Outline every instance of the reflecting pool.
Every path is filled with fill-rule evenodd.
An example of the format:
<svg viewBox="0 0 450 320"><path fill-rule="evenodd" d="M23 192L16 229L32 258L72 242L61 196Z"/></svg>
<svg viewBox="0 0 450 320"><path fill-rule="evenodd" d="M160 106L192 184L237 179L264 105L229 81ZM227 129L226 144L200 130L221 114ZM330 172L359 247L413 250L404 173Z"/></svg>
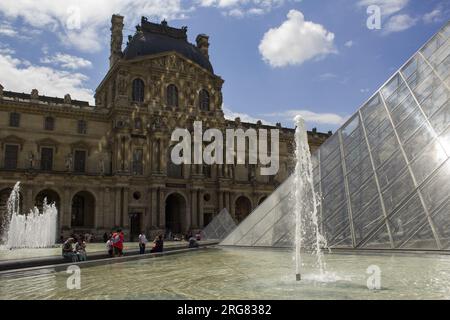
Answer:
<svg viewBox="0 0 450 320"><path fill-rule="evenodd" d="M81 289L68 290L66 285L69 274L64 271L49 269L0 274L0 299L450 299L450 256L438 255L395 255L329 254L325 255L327 274L321 280L313 266L315 258L311 256L305 256L301 282L295 281L294 265L292 251L277 249L250 249L217 247L162 257L87 267L81 268ZM378 266L381 273L381 290L369 290L367 284L370 274L366 273L368 266Z"/></svg>

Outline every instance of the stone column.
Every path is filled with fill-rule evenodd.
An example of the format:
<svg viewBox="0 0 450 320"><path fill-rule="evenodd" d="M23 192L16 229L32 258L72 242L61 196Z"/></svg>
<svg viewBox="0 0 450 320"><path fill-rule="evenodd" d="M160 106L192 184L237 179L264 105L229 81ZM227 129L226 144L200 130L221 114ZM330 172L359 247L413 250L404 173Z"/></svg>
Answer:
<svg viewBox="0 0 450 320"><path fill-rule="evenodd" d="M192 228L194 228L198 227L197 220L197 190L193 189L195 190L191 190L191 209L192 207L191 214L191 224Z"/></svg>
<svg viewBox="0 0 450 320"><path fill-rule="evenodd" d="M151 189L151 226L158 227L158 204L157 206L158 201L157 192L158 192L157 188L153 187Z"/></svg>
<svg viewBox="0 0 450 320"><path fill-rule="evenodd" d="M159 227L163 229L165 229L165 192L164 188L159 188Z"/></svg>
<svg viewBox="0 0 450 320"><path fill-rule="evenodd" d="M199 190L198 193L198 225L201 230L204 226L204 222L203 205L203 190Z"/></svg>
<svg viewBox="0 0 450 320"><path fill-rule="evenodd" d="M219 212L224 208L223 201L223 193L224 192L220 191L218 193L218 212Z"/></svg>
<svg viewBox="0 0 450 320"><path fill-rule="evenodd" d="M116 226L120 226L121 224L121 189L120 187L116 187L115 194L115 214L114 225Z"/></svg>
<svg viewBox="0 0 450 320"><path fill-rule="evenodd" d="M61 205L60 206L62 210L60 214L60 221L62 221L62 225L71 228L71 223L72 217L71 219L72 211L72 201L70 193L70 188L66 187L65 189L64 187L64 193Z"/></svg>
<svg viewBox="0 0 450 320"><path fill-rule="evenodd" d="M122 217L122 224L125 228L129 227L129 219L128 210L129 200L128 196L129 190L128 188L123 188L123 192Z"/></svg>

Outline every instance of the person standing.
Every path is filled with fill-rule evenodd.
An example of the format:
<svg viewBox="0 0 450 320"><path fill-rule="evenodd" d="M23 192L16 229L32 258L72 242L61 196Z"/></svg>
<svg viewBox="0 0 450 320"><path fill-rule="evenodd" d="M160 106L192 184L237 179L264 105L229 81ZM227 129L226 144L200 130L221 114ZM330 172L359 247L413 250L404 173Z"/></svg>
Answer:
<svg viewBox="0 0 450 320"><path fill-rule="evenodd" d="M148 242L148 241L144 232L141 232L140 236L139 234L139 242L140 254L144 254L145 252L146 243Z"/></svg>
<svg viewBox="0 0 450 320"><path fill-rule="evenodd" d="M124 234L122 230L120 229L118 229L114 237L114 251L115 255L120 256L118 257L123 256L123 250L124 238Z"/></svg>

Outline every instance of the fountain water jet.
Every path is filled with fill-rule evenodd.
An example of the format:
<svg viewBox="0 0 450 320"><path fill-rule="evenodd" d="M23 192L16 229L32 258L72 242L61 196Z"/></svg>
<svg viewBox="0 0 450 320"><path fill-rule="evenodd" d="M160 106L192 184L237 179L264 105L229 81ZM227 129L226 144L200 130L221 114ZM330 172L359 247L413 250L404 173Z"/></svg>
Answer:
<svg viewBox="0 0 450 320"><path fill-rule="evenodd" d="M6 248L10 249L17 248L41 248L50 247L54 245L56 241L57 215L56 203L48 204L46 199L44 199L42 214L35 206L27 215L20 214L20 182L16 182L7 203L7 213L3 228L2 241Z"/></svg>
<svg viewBox="0 0 450 320"><path fill-rule="evenodd" d="M314 191L313 170L305 123L301 116L296 116L294 120L296 124L295 140L296 142L296 164L294 176L295 200L295 247L296 281L301 280L301 263L302 265L301 253L302 249L315 254L317 266L320 271L320 276L324 276L325 264L321 248L326 246L326 239L320 234L317 210L319 203L318 197Z"/></svg>

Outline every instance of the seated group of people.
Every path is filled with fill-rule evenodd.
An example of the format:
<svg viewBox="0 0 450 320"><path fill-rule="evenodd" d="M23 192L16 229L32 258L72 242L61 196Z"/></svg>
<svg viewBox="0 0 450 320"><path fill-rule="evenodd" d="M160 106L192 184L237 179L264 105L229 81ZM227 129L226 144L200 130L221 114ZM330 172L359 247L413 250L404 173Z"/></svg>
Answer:
<svg viewBox="0 0 450 320"><path fill-rule="evenodd" d="M152 248L149 253L154 253L163 252L163 235L159 235L154 239ZM142 232L139 236L139 242L140 254L144 254L145 250L146 244L148 241L144 232Z"/></svg>
<svg viewBox="0 0 450 320"><path fill-rule="evenodd" d="M73 262L82 261L86 261L87 259L86 248L86 243L83 238L82 236L78 237L72 236L65 241L62 246L62 254L63 258L69 261ZM74 246L75 243L75 248Z"/></svg>

